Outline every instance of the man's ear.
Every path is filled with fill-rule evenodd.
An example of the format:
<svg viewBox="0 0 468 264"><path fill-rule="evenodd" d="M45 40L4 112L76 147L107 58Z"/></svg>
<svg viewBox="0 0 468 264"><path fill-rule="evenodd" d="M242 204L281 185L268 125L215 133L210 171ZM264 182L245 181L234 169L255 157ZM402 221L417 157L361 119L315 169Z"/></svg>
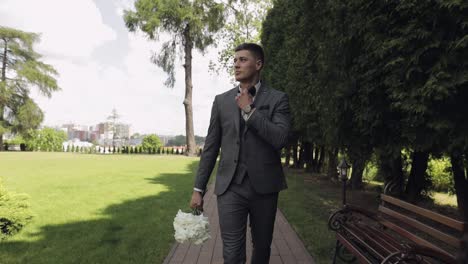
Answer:
<svg viewBox="0 0 468 264"><path fill-rule="evenodd" d="M263 61L259 60L257 60L256 63L256 70L258 71L262 69L263 67Z"/></svg>

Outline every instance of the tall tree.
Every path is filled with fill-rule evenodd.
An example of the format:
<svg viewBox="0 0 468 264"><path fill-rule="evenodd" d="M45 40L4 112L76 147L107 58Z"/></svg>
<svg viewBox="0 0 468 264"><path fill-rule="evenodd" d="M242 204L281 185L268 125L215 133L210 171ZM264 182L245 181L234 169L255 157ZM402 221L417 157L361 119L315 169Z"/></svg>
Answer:
<svg viewBox="0 0 468 264"><path fill-rule="evenodd" d="M360 109L356 125L362 128L363 134L369 131L369 138L376 146L393 155L394 161L389 161L396 165L400 157L398 147L414 150L411 170L406 191L411 198L416 199L421 195L421 191L427 186L425 174L429 152L448 151L466 146L466 108L464 104L467 94L465 87L468 81L467 45L467 34L466 17L468 13L468 6L465 2L453 1L427 1L411 0L409 1L388 1L384 2L352 1L348 2L351 29L354 33L354 38L361 39L360 57L353 66L353 75L358 77L358 84L361 88L357 91L358 99L353 105Z"/></svg>
<svg viewBox="0 0 468 264"><path fill-rule="evenodd" d="M453 168L458 180L456 186L464 186L463 162L468 143L467 121L468 109L465 103L468 99L467 48L468 43L466 17L468 13L468 3L456 0L438 1L409 0L405 1L370 1L360 0L346 1L332 0L328 1L276 0L273 8L269 11L263 26L262 41L268 59L264 73L266 79L289 94L295 129L300 136L300 145L307 146L307 142L317 145L325 144L331 165L337 150L346 153L353 163L353 185L359 186L365 161L375 152L381 174L386 182L393 183L397 193L402 193L406 176L403 170L402 149L409 150L413 158L412 170L407 188L408 194L417 198L424 186L428 153L447 153L452 158ZM301 156L312 157L301 149ZM331 173L337 166L329 166ZM461 194L465 190L461 187L457 188ZM467 199L459 199L460 205Z"/></svg>
<svg viewBox="0 0 468 264"><path fill-rule="evenodd" d="M137 0L135 3L135 10L126 10L124 16L125 23L128 29L133 32L139 29L148 35L150 39L157 40L160 35L165 32L171 34L171 39L163 43L161 50L153 55L152 61L163 69L168 75L165 85L169 87L173 87L175 83L175 70L176 54L181 52L184 56L185 80L185 97L184 102L186 119L187 155L192 156L196 156L196 147L194 135L193 120L192 97L192 53L194 48L204 52L208 46L214 43L214 34L221 29L224 23L224 5L213 0Z"/></svg>
<svg viewBox="0 0 468 264"><path fill-rule="evenodd" d="M39 41L39 35L10 28L4 27L0 27L0 63L1 67L0 86L0 151L3 150L3 134L8 131L19 133L23 133L30 129L38 128L43 118L43 113L34 101L29 96L31 87L37 88L41 94L50 97L52 92L60 89L57 84L55 77L58 72L50 65L46 64L41 61L41 55L35 52L33 48L34 43Z"/></svg>
<svg viewBox="0 0 468 264"><path fill-rule="evenodd" d="M268 11L273 5L273 0L225 0L226 12L226 21L225 26L219 31L219 36L222 40L221 49L218 55L217 63L210 61L210 69L218 73L221 71L225 71L230 74L233 73L232 60L234 53L235 47L245 42L260 43L260 38L262 30L262 23L264 20Z"/></svg>

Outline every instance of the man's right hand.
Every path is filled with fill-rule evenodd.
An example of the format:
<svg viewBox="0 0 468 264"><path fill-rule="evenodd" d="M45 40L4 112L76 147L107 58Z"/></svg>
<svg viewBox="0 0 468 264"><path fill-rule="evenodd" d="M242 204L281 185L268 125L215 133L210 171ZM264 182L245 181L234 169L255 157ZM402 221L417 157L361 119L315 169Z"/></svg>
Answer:
<svg viewBox="0 0 468 264"><path fill-rule="evenodd" d="M193 209L197 208L198 209L202 211L203 211L203 198L201 193L197 191L193 191L192 198L191 197L190 207Z"/></svg>

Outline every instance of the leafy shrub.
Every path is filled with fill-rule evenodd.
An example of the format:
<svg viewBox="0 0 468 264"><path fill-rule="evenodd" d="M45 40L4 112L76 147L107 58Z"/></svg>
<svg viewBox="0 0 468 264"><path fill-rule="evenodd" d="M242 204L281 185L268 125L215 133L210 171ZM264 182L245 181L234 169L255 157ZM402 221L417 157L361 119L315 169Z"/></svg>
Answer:
<svg viewBox="0 0 468 264"><path fill-rule="evenodd" d="M6 190L3 186L0 179L0 241L5 240L10 237L19 232L25 226L30 222L33 216L29 208L28 200L28 196L24 194L16 194L8 192Z"/></svg>
<svg viewBox="0 0 468 264"><path fill-rule="evenodd" d="M377 180L377 175L378 169L376 164L374 163L376 162L368 162L364 169L363 174L363 180L368 181L370 181Z"/></svg>
<svg viewBox="0 0 468 264"><path fill-rule="evenodd" d="M28 130L27 134L25 137L26 144L29 150L52 151L62 151L62 144L67 138L67 134L63 131L58 131L52 128L46 127L40 130Z"/></svg>
<svg viewBox="0 0 468 264"><path fill-rule="evenodd" d="M436 191L454 193L454 185L453 176L451 170L451 166L450 159L446 157L439 158L441 159L432 158L429 160L428 165L427 173L430 177L432 184L430 189Z"/></svg>

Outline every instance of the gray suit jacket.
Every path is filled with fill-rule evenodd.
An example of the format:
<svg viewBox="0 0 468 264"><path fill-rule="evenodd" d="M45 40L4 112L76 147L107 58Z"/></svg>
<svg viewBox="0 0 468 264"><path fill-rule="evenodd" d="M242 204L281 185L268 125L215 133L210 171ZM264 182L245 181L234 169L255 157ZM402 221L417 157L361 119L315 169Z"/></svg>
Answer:
<svg viewBox="0 0 468 264"><path fill-rule="evenodd" d="M221 148L221 155L216 178L214 194L219 195L224 193L234 177L238 164L240 144L240 135L247 139L242 146L248 148L249 157L246 161L249 179L254 189L260 193L270 193L277 192L287 187L281 163L280 153L282 148L286 145L291 123L288 96L284 93L270 88L262 83L254 101L256 110L252 113L246 124L244 131L240 132L240 110L235 100L238 91L238 87L216 96L212 108L209 128L195 181L195 188L206 190L206 186L216 162L219 153Z"/></svg>

